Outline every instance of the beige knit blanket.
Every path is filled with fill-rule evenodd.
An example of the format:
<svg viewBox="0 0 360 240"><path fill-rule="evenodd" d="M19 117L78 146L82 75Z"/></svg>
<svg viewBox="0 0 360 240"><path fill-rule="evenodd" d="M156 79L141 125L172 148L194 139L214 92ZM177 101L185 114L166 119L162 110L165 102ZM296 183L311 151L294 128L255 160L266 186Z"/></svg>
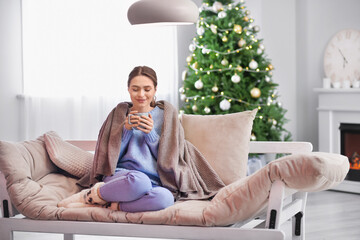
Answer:
<svg viewBox="0 0 360 240"><path fill-rule="evenodd" d="M215 195L225 185L200 152L189 142L185 140L184 131L178 117L178 112L171 104L165 101L160 101L155 104L164 110L164 121L158 150L157 169L158 173L163 186L169 189L177 200L192 199L206 199ZM132 107L131 103L124 102L117 105L110 113L100 129L95 154L93 166L90 175L83 177L80 181L80 185L87 186L101 180L103 176L111 176L115 171L120 151L122 131L126 117Z"/></svg>

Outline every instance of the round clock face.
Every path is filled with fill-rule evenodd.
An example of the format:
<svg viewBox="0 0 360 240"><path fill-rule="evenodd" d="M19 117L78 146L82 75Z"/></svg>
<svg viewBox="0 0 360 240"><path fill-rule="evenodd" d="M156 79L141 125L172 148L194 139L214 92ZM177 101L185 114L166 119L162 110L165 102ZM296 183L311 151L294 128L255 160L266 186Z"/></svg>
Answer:
<svg viewBox="0 0 360 240"><path fill-rule="evenodd" d="M332 83L337 81L342 82L346 80L352 82L360 79L360 30L346 29L339 32L333 36L326 48L324 58L324 69L326 77L331 78Z"/></svg>

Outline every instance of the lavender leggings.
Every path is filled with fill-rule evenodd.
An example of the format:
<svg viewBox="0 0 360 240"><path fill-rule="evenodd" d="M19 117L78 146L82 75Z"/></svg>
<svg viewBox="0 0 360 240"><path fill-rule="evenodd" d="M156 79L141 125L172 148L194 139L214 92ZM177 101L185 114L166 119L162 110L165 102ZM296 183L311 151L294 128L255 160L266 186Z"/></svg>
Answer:
<svg viewBox="0 0 360 240"><path fill-rule="evenodd" d="M151 211L161 210L174 204L174 199L172 193L166 188L158 186L153 186L149 177L145 174L139 171L122 169L117 169L114 175L104 178L105 184L100 187L100 195L102 199L108 202L119 202L119 206L122 211L130 212Z"/></svg>

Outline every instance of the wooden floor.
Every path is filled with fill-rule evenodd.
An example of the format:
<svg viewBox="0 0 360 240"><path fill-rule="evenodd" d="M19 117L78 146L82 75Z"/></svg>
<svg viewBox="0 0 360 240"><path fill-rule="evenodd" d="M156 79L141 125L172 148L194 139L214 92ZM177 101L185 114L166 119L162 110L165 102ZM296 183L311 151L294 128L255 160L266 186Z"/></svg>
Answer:
<svg viewBox="0 0 360 240"><path fill-rule="evenodd" d="M332 191L322 191L324 192L309 193L308 198L308 203L306 209L306 227L306 240L335 240L337 239L342 240L360 240L360 195L358 194L347 193Z"/></svg>
<svg viewBox="0 0 360 240"><path fill-rule="evenodd" d="M360 240L360 195L333 191L322 191L324 192L309 193L308 198L308 203L306 209L306 240ZM14 235L16 240L59 240L63 238L59 235L51 234L22 233L18 232ZM94 239L109 240L119 240L130 239L128 238L110 237L88 236L76 236L76 240L89 240ZM134 240L139 240L139 238L130 238Z"/></svg>

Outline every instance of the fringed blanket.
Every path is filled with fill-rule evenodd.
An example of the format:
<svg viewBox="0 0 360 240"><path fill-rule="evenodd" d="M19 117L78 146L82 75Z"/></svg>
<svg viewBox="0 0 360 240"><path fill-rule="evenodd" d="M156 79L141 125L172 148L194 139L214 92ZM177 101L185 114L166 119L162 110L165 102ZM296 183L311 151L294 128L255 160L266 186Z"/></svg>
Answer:
<svg viewBox="0 0 360 240"><path fill-rule="evenodd" d="M155 104L160 108L164 110L164 121L158 150L157 169L163 186L170 190L177 200L190 199L206 199L212 197L225 185L200 152L189 142L185 140L184 131L178 117L178 111L169 103L164 101L160 101ZM132 103L120 103L111 111L100 130L95 152L94 163L91 172L79 181L80 185L88 187L96 182L101 180L103 176L111 176L115 171L120 151L122 131L126 117L132 107Z"/></svg>

